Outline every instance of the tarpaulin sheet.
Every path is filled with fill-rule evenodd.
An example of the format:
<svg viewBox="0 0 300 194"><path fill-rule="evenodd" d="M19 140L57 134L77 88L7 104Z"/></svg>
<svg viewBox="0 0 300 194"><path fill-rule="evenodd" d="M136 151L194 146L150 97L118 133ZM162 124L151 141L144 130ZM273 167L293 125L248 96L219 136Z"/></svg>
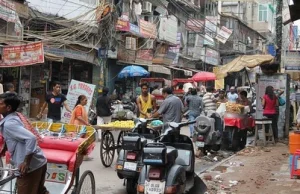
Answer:
<svg viewBox="0 0 300 194"><path fill-rule="evenodd" d="M225 126L236 127L239 129L245 129L254 127L255 125L254 119L252 117L236 118L232 118L224 117L224 120Z"/></svg>
<svg viewBox="0 0 300 194"><path fill-rule="evenodd" d="M253 68L263 64L271 63L274 59L274 57L270 55L243 55L238 57L232 61L226 64L216 68L214 71L217 77L217 79L221 79L226 77L229 74L227 73L238 72L246 68Z"/></svg>

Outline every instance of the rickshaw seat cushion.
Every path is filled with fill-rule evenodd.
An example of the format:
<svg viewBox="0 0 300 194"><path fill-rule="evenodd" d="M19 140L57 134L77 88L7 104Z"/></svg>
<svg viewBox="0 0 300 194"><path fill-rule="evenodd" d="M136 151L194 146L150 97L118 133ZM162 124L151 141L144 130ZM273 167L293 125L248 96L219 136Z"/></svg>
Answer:
<svg viewBox="0 0 300 194"><path fill-rule="evenodd" d="M76 152L79 146L85 139L81 138L76 139L78 140L72 141L69 139L54 139L50 137L46 137L42 139L44 140L40 142L39 146L42 148L57 150L61 150L65 151Z"/></svg>
<svg viewBox="0 0 300 194"><path fill-rule="evenodd" d="M49 163L64 164L68 166L69 168L69 165L72 161L73 160L71 159L76 160L76 156L76 152L67 151L61 150L52 149L42 148L42 150L47 159L48 164ZM72 156L74 156L75 154L75 157ZM75 161L74 162L75 164Z"/></svg>

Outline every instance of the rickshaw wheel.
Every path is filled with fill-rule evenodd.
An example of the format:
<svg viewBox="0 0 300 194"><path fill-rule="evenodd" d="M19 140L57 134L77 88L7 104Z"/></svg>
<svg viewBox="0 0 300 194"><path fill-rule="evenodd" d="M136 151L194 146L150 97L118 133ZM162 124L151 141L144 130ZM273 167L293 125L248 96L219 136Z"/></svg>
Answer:
<svg viewBox="0 0 300 194"><path fill-rule="evenodd" d="M76 194L96 194L95 180L94 176L92 172L88 170L83 173L78 184L78 186L76 190ZM88 185L85 185L85 184L87 180L89 181Z"/></svg>
<svg viewBox="0 0 300 194"><path fill-rule="evenodd" d="M105 167L110 167L113 161L115 153L115 145L114 138L111 132L109 131L107 131L103 133L103 135L100 147L100 156L102 163Z"/></svg>
<svg viewBox="0 0 300 194"><path fill-rule="evenodd" d="M118 155L119 153L122 148L123 138L125 134L125 132L124 131L120 131L119 136L118 134L117 147L117 151Z"/></svg>

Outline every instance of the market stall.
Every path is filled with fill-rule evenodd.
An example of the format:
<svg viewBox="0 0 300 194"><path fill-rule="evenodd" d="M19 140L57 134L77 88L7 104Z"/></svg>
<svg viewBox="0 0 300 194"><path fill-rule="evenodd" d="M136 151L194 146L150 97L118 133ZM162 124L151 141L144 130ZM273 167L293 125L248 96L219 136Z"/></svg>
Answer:
<svg viewBox="0 0 300 194"><path fill-rule="evenodd" d="M133 65L129 66L127 66L122 69L118 74L118 78L121 79L125 79L126 85L125 94L126 94L130 95L135 96L136 91L135 93L136 83L134 82L134 78L141 77L147 77L151 74L149 72L142 67Z"/></svg>

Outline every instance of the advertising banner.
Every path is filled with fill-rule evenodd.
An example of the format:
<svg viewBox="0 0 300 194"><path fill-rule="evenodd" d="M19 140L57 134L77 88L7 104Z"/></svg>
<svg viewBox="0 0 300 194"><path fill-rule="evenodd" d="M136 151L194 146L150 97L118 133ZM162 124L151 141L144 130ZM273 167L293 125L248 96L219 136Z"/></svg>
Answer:
<svg viewBox="0 0 300 194"><path fill-rule="evenodd" d="M218 18L215 16L206 16L205 25L205 32L210 33L215 33L217 30L217 24Z"/></svg>
<svg viewBox="0 0 300 194"><path fill-rule="evenodd" d="M204 27L205 25L203 20L197 19L189 19L186 23L186 28L188 31L197 32L203 32Z"/></svg>
<svg viewBox="0 0 300 194"><path fill-rule="evenodd" d="M0 0L0 18L8 22L12 22L15 23L18 19L19 18L17 13L16 12L15 6L14 3L11 2L6 0Z"/></svg>
<svg viewBox="0 0 300 194"><path fill-rule="evenodd" d="M130 26L128 21L122 20L124 19L119 18L116 25L116 30L119 31L126 31L126 32L130 30Z"/></svg>
<svg viewBox="0 0 300 194"><path fill-rule="evenodd" d="M285 110L290 110L289 107L290 104L288 98L289 100L289 79L287 74L277 74L270 76L265 75L257 74L257 82L255 92L256 90L256 119L262 119L263 117L263 110L262 101L264 94L265 96L266 87L268 86L272 86L275 90L275 95L278 89L279 89L285 92L279 97L282 97L286 102L286 104L282 106L279 106L278 125L278 132L279 138L283 137L284 135L284 128L288 129L290 128L285 125L289 125L289 122L284 122L287 120L284 118L289 118L289 112L291 111L287 111Z"/></svg>
<svg viewBox="0 0 300 194"><path fill-rule="evenodd" d="M205 57L205 62L212 65L219 65L219 52L209 48L206 48Z"/></svg>
<svg viewBox="0 0 300 194"><path fill-rule="evenodd" d="M177 18L174 16L172 16L168 18L163 18L160 20L159 33L159 38L162 40L164 40L173 44L177 44Z"/></svg>
<svg viewBox="0 0 300 194"><path fill-rule="evenodd" d="M135 63L146 64L152 64L153 56L153 51L152 49L150 50L138 50L136 54L136 58Z"/></svg>
<svg viewBox="0 0 300 194"><path fill-rule="evenodd" d="M140 21L140 32L144 38L157 38L157 32L156 25L150 22L146 21L142 19L138 20Z"/></svg>
<svg viewBox="0 0 300 194"><path fill-rule="evenodd" d="M284 60L284 65L286 72L298 72L300 69L300 52L298 51L286 51L286 56Z"/></svg>
<svg viewBox="0 0 300 194"><path fill-rule="evenodd" d="M29 43L25 45L9 46L4 46L2 52L2 60L0 63L0 67L11 67L24 66L36 64L40 63L44 63L44 54L43 43L41 42L35 42L33 43Z"/></svg>
<svg viewBox="0 0 300 194"><path fill-rule="evenodd" d="M77 103L78 96L83 95L85 95L87 98L86 112L88 113L89 109L91 105L94 93L96 86L92 84L87 84L89 83L82 82L75 80L71 80L71 82L69 86L67 96L66 96L68 105L72 111L75 107L76 101ZM69 112L64 108L63 107L62 114L62 120L61 118L62 123L69 123L71 117L71 113Z"/></svg>
<svg viewBox="0 0 300 194"><path fill-rule="evenodd" d="M220 42L224 44L225 44L227 40L228 40L232 33L232 31L227 28L223 26L222 26L219 32L215 38Z"/></svg>

